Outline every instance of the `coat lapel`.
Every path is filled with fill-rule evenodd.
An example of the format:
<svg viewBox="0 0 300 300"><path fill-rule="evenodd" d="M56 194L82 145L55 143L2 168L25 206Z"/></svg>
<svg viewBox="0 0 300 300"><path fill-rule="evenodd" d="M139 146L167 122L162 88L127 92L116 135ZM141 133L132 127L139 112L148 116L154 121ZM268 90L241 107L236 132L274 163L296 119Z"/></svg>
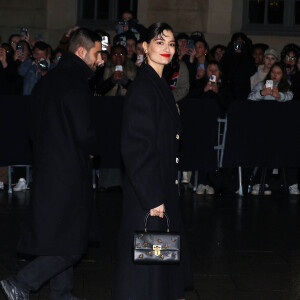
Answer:
<svg viewBox="0 0 300 300"><path fill-rule="evenodd" d="M177 107L176 106L175 100L170 88L164 78L160 78L159 76L154 69L150 66L145 64L143 67L147 72L148 75L151 80L155 82L155 83L158 87L159 88L160 98L162 98L165 105L173 120L176 124L180 123L180 118Z"/></svg>

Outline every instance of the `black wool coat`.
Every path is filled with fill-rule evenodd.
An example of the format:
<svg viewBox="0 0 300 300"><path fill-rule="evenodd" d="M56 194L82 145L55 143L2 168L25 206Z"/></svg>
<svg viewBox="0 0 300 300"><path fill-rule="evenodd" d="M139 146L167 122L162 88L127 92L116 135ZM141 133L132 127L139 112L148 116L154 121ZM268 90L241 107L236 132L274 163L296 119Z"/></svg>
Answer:
<svg viewBox="0 0 300 300"><path fill-rule="evenodd" d="M119 237L118 252L118 264L114 296L114 300L126 300L130 299L139 300L172 300L184 298L184 287L191 284L191 275L186 242L181 216L178 192L177 172L178 160L178 150L181 128L179 116L171 90L164 78L160 78L151 66L143 63L137 77L128 90L124 105L121 149L125 170L123 193L123 212ZM170 219L170 232L181 232L181 265L134 265L132 257L133 237L134 231L144 230L144 218L147 211L165 203L166 212ZM166 220L155 217L150 217L148 230L166 231Z"/></svg>
<svg viewBox="0 0 300 300"><path fill-rule="evenodd" d="M89 155L94 153L97 146L96 136L92 122L90 105L91 97L88 82L93 73L83 60L71 53L65 53L57 67L48 73L36 86L33 92L32 107L33 114L32 121L33 146L34 150L33 175L33 189L28 221L19 243L19 251L39 255L64 255L81 254L85 252L91 227L92 213L92 200L91 164Z"/></svg>

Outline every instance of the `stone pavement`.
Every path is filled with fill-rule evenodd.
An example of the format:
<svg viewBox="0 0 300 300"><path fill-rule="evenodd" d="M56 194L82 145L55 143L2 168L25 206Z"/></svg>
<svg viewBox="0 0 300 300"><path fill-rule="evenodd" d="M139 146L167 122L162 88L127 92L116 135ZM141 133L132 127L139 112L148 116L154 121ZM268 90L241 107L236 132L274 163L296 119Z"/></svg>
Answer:
<svg viewBox="0 0 300 300"><path fill-rule="evenodd" d="M300 201L299 197L284 196L279 194L272 196L257 197L249 196L242 198L235 196L202 196L194 195L188 189L181 198L182 204L182 211L187 233L193 268L195 285L194 289L187 292L187 300L289 300L300 299ZM88 253L83 260L75 269L75 295L90 300L110 300L116 263L116 247L119 222L121 211L121 193L112 192L110 193L94 193L97 200L101 232L104 243L98 247L90 247ZM16 244L30 195L30 191L14 193L10 199L6 191L0 191L0 231L1 235L0 250L0 279L8 277L22 267L24 263L17 259ZM30 300L41 300L48 299L49 285L45 285L37 292L31 295ZM0 300L5 300L4 296L0 292Z"/></svg>

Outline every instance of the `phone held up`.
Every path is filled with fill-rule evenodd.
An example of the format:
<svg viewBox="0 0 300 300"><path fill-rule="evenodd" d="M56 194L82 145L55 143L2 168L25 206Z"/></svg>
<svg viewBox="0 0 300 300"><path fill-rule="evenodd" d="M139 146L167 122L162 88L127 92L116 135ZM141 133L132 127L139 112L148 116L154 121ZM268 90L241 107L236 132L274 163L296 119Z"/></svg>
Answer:
<svg viewBox="0 0 300 300"><path fill-rule="evenodd" d="M209 82L214 83L216 83L216 75L211 75L209 78Z"/></svg>
<svg viewBox="0 0 300 300"><path fill-rule="evenodd" d="M266 80L266 88L270 88L273 89L273 80Z"/></svg>
<svg viewBox="0 0 300 300"><path fill-rule="evenodd" d="M122 72L123 70L123 66L121 65L116 65L115 67L115 71L119 71Z"/></svg>
<svg viewBox="0 0 300 300"><path fill-rule="evenodd" d="M21 55L21 57L24 53L24 44L18 44L16 48L18 49L16 50L20 50L19 51Z"/></svg>
<svg viewBox="0 0 300 300"><path fill-rule="evenodd" d="M21 39L24 40L25 40L26 36L27 38L28 33L28 29L26 27L22 27L20 31Z"/></svg>
<svg viewBox="0 0 300 300"><path fill-rule="evenodd" d="M108 51L108 46L109 42L108 40L108 36L102 36L102 42L101 51Z"/></svg>
<svg viewBox="0 0 300 300"><path fill-rule="evenodd" d="M188 40L187 43L187 48L189 49L193 49L194 47L194 40Z"/></svg>

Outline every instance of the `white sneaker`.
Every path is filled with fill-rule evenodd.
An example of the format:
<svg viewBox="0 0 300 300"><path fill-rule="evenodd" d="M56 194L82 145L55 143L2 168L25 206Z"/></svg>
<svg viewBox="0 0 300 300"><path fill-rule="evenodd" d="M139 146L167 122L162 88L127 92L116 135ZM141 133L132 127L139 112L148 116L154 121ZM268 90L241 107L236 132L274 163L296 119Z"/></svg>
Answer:
<svg viewBox="0 0 300 300"><path fill-rule="evenodd" d="M289 187L289 194L292 195L299 195L300 193L298 186L298 184L294 184L290 186Z"/></svg>
<svg viewBox="0 0 300 300"><path fill-rule="evenodd" d="M18 191L22 191L26 190L26 180L24 178L20 178L18 182L13 189L13 191L18 192Z"/></svg>
<svg viewBox="0 0 300 300"><path fill-rule="evenodd" d="M253 185L251 194L254 195L259 195L260 184L257 184ZM271 190L268 190L269 186L268 184L265 184L265 188L264 195L270 195L272 194Z"/></svg>
<svg viewBox="0 0 300 300"><path fill-rule="evenodd" d="M206 193L207 195L211 195L215 194L214 188L208 185L205 186Z"/></svg>
<svg viewBox="0 0 300 300"><path fill-rule="evenodd" d="M196 190L196 194L201 195L203 195L205 193L205 189L206 189L205 185L201 184L199 184Z"/></svg>

